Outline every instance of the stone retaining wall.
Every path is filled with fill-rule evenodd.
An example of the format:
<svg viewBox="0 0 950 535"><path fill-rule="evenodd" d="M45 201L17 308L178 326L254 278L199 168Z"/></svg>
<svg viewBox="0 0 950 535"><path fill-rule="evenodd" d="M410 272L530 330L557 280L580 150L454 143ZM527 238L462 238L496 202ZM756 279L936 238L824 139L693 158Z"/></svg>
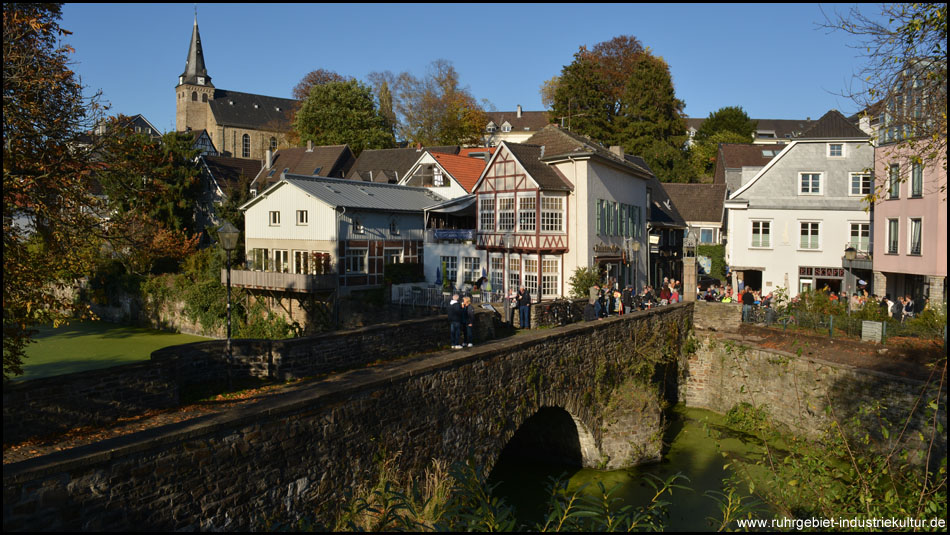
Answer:
<svg viewBox="0 0 950 535"><path fill-rule="evenodd" d="M741 321L741 305L737 303L725 303L717 302L695 301L694 323L697 330L706 330L728 332L738 332Z"/></svg>

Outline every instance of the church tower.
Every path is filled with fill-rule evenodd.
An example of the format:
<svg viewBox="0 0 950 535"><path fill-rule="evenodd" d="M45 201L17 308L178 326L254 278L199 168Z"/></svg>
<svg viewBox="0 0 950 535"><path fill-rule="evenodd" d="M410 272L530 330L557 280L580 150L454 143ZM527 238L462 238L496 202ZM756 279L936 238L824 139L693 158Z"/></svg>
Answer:
<svg viewBox="0 0 950 535"><path fill-rule="evenodd" d="M184 72L180 75L176 88L176 131L184 131L190 128L195 131L206 130L211 126L209 122L210 108L209 102L214 98L215 89L208 74L205 65L197 21L197 15L195 15L193 30Z"/></svg>

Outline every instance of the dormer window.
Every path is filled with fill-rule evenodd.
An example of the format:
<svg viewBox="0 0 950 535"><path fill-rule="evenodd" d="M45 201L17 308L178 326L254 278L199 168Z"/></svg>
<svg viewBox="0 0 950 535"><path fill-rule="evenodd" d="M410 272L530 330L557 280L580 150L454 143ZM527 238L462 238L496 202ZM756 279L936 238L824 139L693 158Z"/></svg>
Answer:
<svg viewBox="0 0 950 535"><path fill-rule="evenodd" d="M506 123L502 125L502 129L501 127L502 132L510 132L511 130L511 125L506 122Z"/></svg>
<svg viewBox="0 0 950 535"><path fill-rule="evenodd" d="M493 123L489 123L486 130L490 133L494 133L497 129L496 125Z"/></svg>

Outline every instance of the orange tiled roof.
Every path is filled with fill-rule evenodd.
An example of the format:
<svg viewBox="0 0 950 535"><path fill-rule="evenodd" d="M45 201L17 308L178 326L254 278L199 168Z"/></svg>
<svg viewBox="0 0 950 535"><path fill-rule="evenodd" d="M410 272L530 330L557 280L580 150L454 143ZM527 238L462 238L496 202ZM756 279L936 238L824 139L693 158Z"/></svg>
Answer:
<svg viewBox="0 0 950 535"><path fill-rule="evenodd" d="M487 162L481 158L446 154L432 152L431 155L467 192L471 193ZM481 149L482 153L486 149Z"/></svg>
<svg viewBox="0 0 950 535"><path fill-rule="evenodd" d="M489 154L493 155L496 147L474 147L472 148L463 148L459 150L459 155L468 157L471 153L480 153L489 152Z"/></svg>

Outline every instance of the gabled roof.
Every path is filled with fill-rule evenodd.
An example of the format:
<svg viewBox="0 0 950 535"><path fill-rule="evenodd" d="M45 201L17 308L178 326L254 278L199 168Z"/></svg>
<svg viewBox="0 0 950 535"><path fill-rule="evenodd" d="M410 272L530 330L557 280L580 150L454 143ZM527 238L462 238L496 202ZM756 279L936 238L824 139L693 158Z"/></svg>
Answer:
<svg viewBox="0 0 950 535"><path fill-rule="evenodd" d="M335 208L340 207L363 210L374 210L386 212L421 212L424 208L445 202L445 198L426 188L411 187L388 184L372 183L351 180L293 175L287 175L284 179L268 188L264 192L240 207L241 210L246 210L263 199L280 187L293 186Z"/></svg>
<svg viewBox="0 0 950 535"><path fill-rule="evenodd" d="M445 146L443 147L413 148L379 149L367 149L362 152L348 172L346 178L353 180L360 180L368 182L394 183L404 178L409 170L423 154L424 150L434 153L458 154L459 146Z"/></svg>
<svg viewBox="0 0 950 535"><path fill-rule="evenodd" d="M868 135L863 131L852 123L844 116L836 110L830 110L796 139L867 139Z"/></svg>
<svg viewBox="0 0 950 535"><path fill-rule="evenodd" d="M511 126L511 132L538 131L550 124L549 115L547 111L522 111L519 119L517 111L504 111L500 112L488 112L487 115L490 121L500 128L507 121Z"/></svg>
<svg viewBox="0 0 950 535"><path fill-rule="evenodd" d="M648 222L651 227L678 228L686 228L687 224L675 206L664 188L666 184L661 183L655 176L651 176L648 186L651 190L652 206L649 207Z"/></svg>
<svg viewBox="0 0 950 535"><path fill-rule="evenodd" d="M290 128L290 117L292 112L299 103L298 100L252 94L220 89L215 89L214 98L208 102L216 122L220 125L277 131Z"/></svg>
<svg viewBox="0 0 950 535"><path fill-rule="evenodd" d="M470 194L486 165L486 160L480 158L447 154L435 152L430 152L431 155L445 171L449 174Z"/></svg>
<svg viewBox="0 0 950 535"><path fill-rule="evenodd" d="M723 143L719 145L713 182L717 184L725 184L725 169L738 169L744 167L764 167L776 155L782 151L787 145L783 144L745 144Z"/></svg>
<svg viewBox="0 0 950 535"><path fill-rule="evenodd" d="M675 207L686 222L722 222L726 189L726 184L698 184L676 183L663 183L663 187Z"/></svg>
<svg viewBox="0 0 950 535"><path fill-rule="evenodd" d="M637 176L648 179L653 173L634 162L620 156L599 144L587 138L566 130L562 129L555 125L549 125L529 138L525 143L545 147L541 158L545 161L551 161L571 156L575 157L582 156L595 156L607 161L617 164L630 170Z"/></svg>
<svg viewBox="0 0 950 535"><path fill-rule="evenodd" d="M348 145L317 146L311 148L303 147L280 149L273 154L270 168L262 168L253 181L260 191L270 184L279 181L282 174L286 168L288 174L318 176L337 178L343 178L346 173L353 166L355 159Z"/></svg>
<svg viewBox="0 0 950 535"><path fill-rule="evenodd" d="M553 166L547 164L542 161L543 147L535 145L502 142L509 150L535 182L544 190L573 191L573 185Z"/></svg>
<svg viewBox="0 0 950 535"><path fill-rule="evenodd" d="M256 160L229 157L201 155L200 157L214 180L223 191L224 193L239 186L241 179L246 177L249 180L253 179L261 169L261 163Z"/></svg>

